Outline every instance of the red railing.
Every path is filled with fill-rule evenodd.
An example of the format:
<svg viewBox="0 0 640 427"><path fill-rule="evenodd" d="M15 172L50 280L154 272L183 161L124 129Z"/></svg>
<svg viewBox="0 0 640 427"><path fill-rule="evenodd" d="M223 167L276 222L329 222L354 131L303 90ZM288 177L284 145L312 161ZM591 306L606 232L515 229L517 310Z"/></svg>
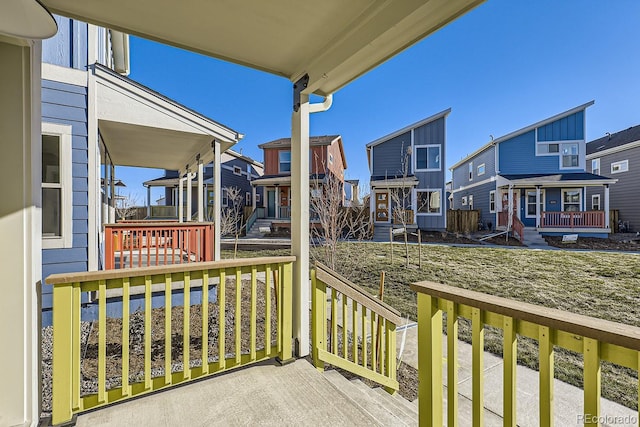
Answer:
<svg viewBox="0 0 640 427"><path fill-rule="evenodd" d="M606 228L604 211L577 211L573 212L542 212L541 227L546 228Z"/></svg>
<svg viewBox="0 0 640 427"><path fill-rule="evenodd" d="M105 224L105 270L113 269L163 265L179 264L192 262L213 261L214 223L140 222L126 222L128 223Z"/></svg>

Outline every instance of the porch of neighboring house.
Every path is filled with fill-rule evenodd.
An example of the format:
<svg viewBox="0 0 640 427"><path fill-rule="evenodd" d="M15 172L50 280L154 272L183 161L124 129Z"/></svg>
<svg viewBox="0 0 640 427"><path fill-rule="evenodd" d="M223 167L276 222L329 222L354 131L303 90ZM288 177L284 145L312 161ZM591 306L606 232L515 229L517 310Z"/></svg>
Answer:
<svg viewBox="0 0 640 427"><path fill-rule="evenodd" d="M568 173L566 174L540 175L509 175L499 176L497 181L498 197L498 229L513 231L521 241L526 228L532 229L544 235L578 234L585 237L607 237L612 231L610 224L609 186L615 184L618 180L587 173ZM600 205L587 212L586 205L587 187L604 187L604 199Z"/></svg>

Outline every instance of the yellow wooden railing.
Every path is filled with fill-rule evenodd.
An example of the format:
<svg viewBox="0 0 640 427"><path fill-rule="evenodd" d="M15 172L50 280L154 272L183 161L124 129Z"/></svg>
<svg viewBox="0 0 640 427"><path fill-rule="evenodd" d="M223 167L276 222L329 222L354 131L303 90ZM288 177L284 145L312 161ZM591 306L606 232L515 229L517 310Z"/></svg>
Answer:
<svg viewBox="0 0 640 427"><path fill-rule="evenodd" d="M53 408L52 421L54 425L71 420L75 413L130 398L241 366L276 357L285 360L291 359L292 315L292 264L296 257L289 256L208 262L110 271L51 275L45 281L53 286ZM98 320L97 394L81 395L81 303L82 293L97 292ZM107 293L117 292L121 299L122 327L118 332L122 340L120 386L107 389L107 332L113 334L113 330L107 331ZM209 350L209 304L201 304L201 344L202 351L198 360L190 360L190 341L192 324L190 324L191 292L200 289L201 301L210 301L210 293L215 289L215 303L218 307L218 330L217 357L210 357ZM144 293L144 370L139 373L130 371L130 308L131 294L140 292ZM162 324L164 339L156 343L155 349L161 348L164 353L164 372L158 376L152 376L152 299L153 295L164 299ZM183 297L182 329L175 335L182 336L182 367L180 371L172 370L172 290L181 289ZM264 286L264 342L257 342L257 286ZM250 327L243 331L241 312L243 288L250 286ZM229 352L225 337L229 328L233 329L233 351ZM233 311L234 325L225 325L225 310ZM272 308L276 316L276 341L272 341ZM235 294L234 300L227 300L224 289L230 286ZM250 336L248 349L242 347L242 337ZM140 374L143 380L133 383L130 375ZM271 306L273 297L276 307Z"/></svg>
<svg viewBox="0 0 640 427"><path fill-rule="evenodd" d="M553 426L554 345L584 355L584 403L585 425L596 425L600 418L601 361L606 361L638 371L640 367L640 328L520 302L467 290L429 282L411 284L411 289L418 292L418 308L419 418L421 426L443 426L443 312L447 313L447 352L446 356L447 374L447 425L456 427L458 407L457 345L458 339L458 321L460 317L472 320L472 413L474 426L483 425L483 362L485 325L489 325L503 330L503 413L505 426L516 426L516 381L517 341L519 335L539 340L539 425Z"/></svg>
<svg viewBox="0 0 640 427"><path fill-rule="evenodd" d="M399 312L375 298L354 284L322 264L318 263L312 273L312 353L314 364L319 370L324 370L324 363L328 363L383 385L388 392L393 393L398 390L399 386L396 376L396 326L401 320ZM330 299L326 298L329 292L326 287L330 287ZM338 330L341 322L341 331Z"/></svg>

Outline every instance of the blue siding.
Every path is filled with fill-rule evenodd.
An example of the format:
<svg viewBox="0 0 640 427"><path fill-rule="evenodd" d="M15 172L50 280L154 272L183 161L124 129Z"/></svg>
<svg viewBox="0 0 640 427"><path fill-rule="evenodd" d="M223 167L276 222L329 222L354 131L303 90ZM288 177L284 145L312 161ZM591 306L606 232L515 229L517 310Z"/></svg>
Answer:
<svg viewBox="0 0 640 427"><path fill-rule="evenodd" d="M44 40L42 44L42 58L43 62L70 68L86 70L88 53L88 27L86 23L55 15L54 17L58 26L58 31L54 37Z"/></svg>
<svg viewBox="0 0 640 427"><path fill-rule="evenodd" d="M402 166L402 162L407 150L411 147L411 135L409 131L403 134L377 145L372 148L373 168L372 176L399 176L403 174ZM408 162L412 161L411 156L408 156Z"/></svg>
<svg viewBox="0 0 640 427"><path fill-rule="evenodd" d="M580 111L538 128L538 140L541 141L584 140L584 111Z"/></svg>

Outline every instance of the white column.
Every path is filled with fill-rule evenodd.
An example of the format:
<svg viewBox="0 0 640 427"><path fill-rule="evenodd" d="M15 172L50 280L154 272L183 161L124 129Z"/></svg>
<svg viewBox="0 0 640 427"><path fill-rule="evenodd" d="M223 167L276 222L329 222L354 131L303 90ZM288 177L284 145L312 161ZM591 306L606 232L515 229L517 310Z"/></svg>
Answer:
<svg viewBox="0 0 640 427"><path fill-rule="evenodd" d="M202 162L203 161L199 161L198 166L198 197L197 201L198 205L198 222L204 222L204 183L203 179L204 171L204 166Z"/></svg>
<svg viewBox="0 0 640 427"><path fill-rule="evenodd" d="M608 228L610 227L610 212L609 199L610 195L609 194L609 185L605 183L604 190L604 201L605 223L605 227Z"/></svg>
<svg viewBox="0 0 640 427"><path fill-rule="evenodd" d="M2 264L3 296L0 300L0 340L3 344L2 363L5 368L0 386L0 425L37 425L39 420L39 362L40 299L37 290L37 284L40 280L42 264L41 203L41 43L2 37L0 41L0 133L2 152L0 158L0 180L3 184L0 188L0 233L4 244L0 245L0 259Z"/></svg>
<svg viewBox="0 0 640 427"><path fill-rule="evenodd" d="M221 158L220 145L219 141L215 141L214 146L214 167L213 174L214 196L214 221L215 225L214 230L214 260L220 260L220 244L221 234L219 225L221 221L221 207L222 197L221 174Z"/></svg>
<svg viewBox="0 0 640 427"><path fill-rule="evenodd" d="M541 224L541 214L540 207L541 193L540 186L536 186L536 228L539 228Z"/></svg>
<svg viewBox="0 0 640 427"><path fill-rule="evenodd" d="M183 186L184 178L180 177L179 179L178 194L178 215L179 221L180 223L184 222L183 214L184 210L183 208L184 204L183 198Z"/></svg>
<svg viewBox="0 0 640 427"><path fill-rule="evenodd" d="M187 214L186 222L190 222L192 218L192 184L193 174L189 171L187 171L187 201L186 203L187 207L187 211L186 216Z"/></svg>
<svg viewBox="0 0 640 427"><path fill-rule="evenodd" d="M147 217L150 217L151 215L151 186L147 186Z"/></svg>
<svg viewBox="0 0 640 427"><path fill-rule="evenodd" d="M309 278L309 163L309 96L301 93L299 110L292 113L291 164L292 175L291 184L292 195L291 230L291 254L297 257L293 271L293 333L297 343L296 353L298 357L303 357L309 354L309 299L310 295Z"/></svg>

